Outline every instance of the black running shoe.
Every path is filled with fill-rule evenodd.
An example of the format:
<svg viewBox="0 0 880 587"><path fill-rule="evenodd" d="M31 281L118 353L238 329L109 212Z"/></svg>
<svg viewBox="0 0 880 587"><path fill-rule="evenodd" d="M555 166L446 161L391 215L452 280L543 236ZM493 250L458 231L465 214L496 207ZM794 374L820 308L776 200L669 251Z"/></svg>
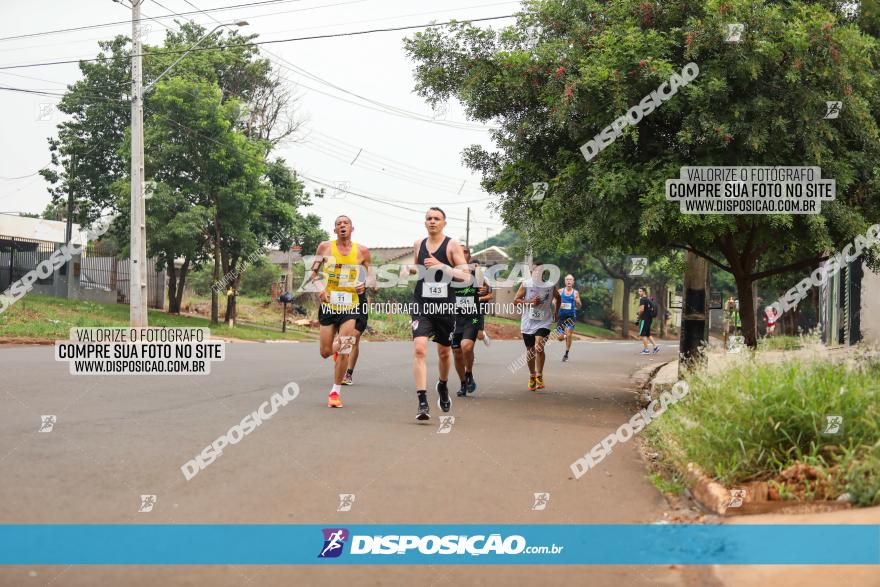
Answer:
<svg viewBox="0 0 880 587"><path fill-rule="evenodd" d="M563 357L562 360L564 362L568 361L569 357L569 356L568 352L566 352Z"/></svg>
<svg viewBox="0 0 880 587"><path fill-rule="evenodd" d="M476 391L477 387L477 385L473 377L473 376L472 372L468 377L467 382L467 392L472 394Z"/></svg>
<svg viewBox="0 0 880 587"><path fill-rule="evenodd" d="M468 387L467 383L463 382L462 381L460 388L457 392L457 397L465 397L468 391Z"/></svg>
<svg viewBox="0 0 880 587"><path fill-rule="evenodd" d="M416 420L422 421L426 421L430 419L428 402L422 403L420 401L417 415Z"/></svg>
<svg viewBox="0 0 880 587"><path fill-rule="evenodd" d="M449 412L451 405L451 401L448 389L445 385L441 387L438 381L437 390L439 395L438 400L438 405L443 412Z"/></svg>

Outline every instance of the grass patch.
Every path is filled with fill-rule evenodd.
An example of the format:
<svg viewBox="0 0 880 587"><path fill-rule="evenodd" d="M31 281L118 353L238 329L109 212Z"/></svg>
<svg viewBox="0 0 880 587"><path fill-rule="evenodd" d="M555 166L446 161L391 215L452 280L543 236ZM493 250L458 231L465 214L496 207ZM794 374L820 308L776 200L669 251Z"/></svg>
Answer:
<svg viewBox="0 0 880 587"><path fill-rule="evenodd" d="M685 486L677 479L672 479L665 477L659 473L654 473L649 476L649 479L654 486L662 493L670 493L676 495L680 495L684 492Z"/></svg>
<svg viewBox="0 0 880 587"><path fill-rule="evenodd" d="M774 365L742 363L720 374L709 376L702 372L689 376L690 394L648 428L647 436L653 447L671 460L680 472L688 462L693 462L726 486L752 481L772 480L795 465L804 465L818 471L831 489L825 492L825 498L832 498L847 490L860 505L880 504L880 360L875 356L858 361L856 366L823 362L790 361ZM827 416L843 416L843 426L838 434L826 434Z"/></svg>
<svg viewBox="0 0 880 587"><path fill-rule="evenodd" d="M71 300L33 294L23 298L0 316L0 332L3 337L18 337L50 341L68 339L70 328L77 327L129 326L129 305L107 304L88 301ZM231 329L223 325L211 327L209 319L196 317L170 315L158 310L148 310L149 326L164 327L210 327L212 334L247 340L309 340L313 339L303 331L289 328L287 333L255 326L237 326ZM277 324L280 329L280 316Z"/></svg>
<svg viewBox="0 0 880 587"><path fill-rule="evenodd" d="M575 332L581 335L605 339L610 338L619 338L619 335L613 331L592 325L580 322L575 322ZM497 316L486 316L484 320L488 323L507 325L513 325L520 326L521 320Z"/></svg>
<svg viewBox="0 0 880 587"><path fill-rule="evenodd" d="M758 350L797 350L804 347L804 340L802 337L792 336L776 336L772 337L759 339L758 344Z"/></svg>

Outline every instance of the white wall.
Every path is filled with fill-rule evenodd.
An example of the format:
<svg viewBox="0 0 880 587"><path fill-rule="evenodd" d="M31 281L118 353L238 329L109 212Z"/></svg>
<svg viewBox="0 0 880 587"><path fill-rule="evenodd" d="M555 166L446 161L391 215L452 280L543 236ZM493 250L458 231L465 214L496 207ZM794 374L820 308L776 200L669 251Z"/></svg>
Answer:
<svg viewBox="0 0 880 587"><path fill-rule="evenodd" d="M880 344L880 274L873 273L867 266L863 266L864 272L862 280L860 321L861 333L865 341Z"/></svg>
<svg viewBox="0 0 880 587"><path fill-rule="evenodd" d="M4 214L0 214L0 235L5 236L61 243L65 242L66 222L38 219ZM80 225L73 223L73 234L76 235L80 230Z"/></svg>

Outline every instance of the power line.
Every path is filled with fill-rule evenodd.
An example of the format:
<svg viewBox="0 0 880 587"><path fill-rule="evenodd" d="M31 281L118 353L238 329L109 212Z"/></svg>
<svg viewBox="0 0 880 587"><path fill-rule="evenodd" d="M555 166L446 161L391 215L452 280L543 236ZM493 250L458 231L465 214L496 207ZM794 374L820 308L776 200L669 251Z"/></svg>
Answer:
<svg viewBox="0 0 880 587"><path fill-rule="evenodd" d="M126 24L131 24L132 20L117 21L105 23L38 32L0 38L0 42L19 39L37 37L41 36L101 28ZM174 13L153 17L146 17L139 19L139 21L160 19L193 14L200 12L215 12L240 8L283 3L298 2L302 0L265 0L261 1L234 5L181 13Z"/></svg>
<svg viewBox="0 0 880 587"><path fill-rule="evenodd" d="M10 181L15 180L19 180L31 177L36 175L39 174L39 170L30 174L21 176L11 177L0 177L0 180L5 180Z"/></svg>
<svg viewBox="0 0 880 587"><path fill-rule="evenodd" d="M249 47L291 42L355 36L377 33L446 26L468 22L477 22L497 20L511 18L517 15L500 16L469 19L462 21L453 20L444 22L381 28L349 32L318 35L242 43L235 43L210 47L200 47L178 50L158 51L150 53L142 53L141 56L147 57L154 55L179 54L189 52L216 50L241 47ZM83 62L95 62L108 60L104 58L73 59L27 64L0 66L0 70L16 69L78 63Z"/></svg>
<svg viewBox="0 0 880 587"><path fill-rule="evenodd" d="M274 57L278 61L273 61L275 65L299 75L304 75L308 78L369 103L373 106L352 101L311 87L298 81L294 82L283 77L289 83L293 83L332 98L365 108L393 115L435 124L468 130L474 130L485 131L488 127L484 125L463 122L439 121L421 114L403 109L383 102L371 99L341 87L308 71L303 68L292 63L280 55L263 48L263 50L270 58ZM212 15L205 13L203 14L219 25L226 26ZM194 9L200 10L191 0L183 0L187 4ZM170 10L154 0L153 1L167 10Z"/></svg>
<svg viewBox="0 0 880 587"><path fill-rule="evenodd" d="M443 121L437 121L422 114L410 111L376 100L369 98L343 88L292 63L281 56L263 48L263 52L276 59L275 65L328 86L378 107L378 111L406 118L416 119L425 122L469 130L477 130L484 131L488 128L484 125L463 122ZM322 94L366 108L376 110L376 108L341 98L298 82L294 82L299 85ZM204 15L219 25L226 26L213 16L202 11ZM184 0L184 2L196 10L201 10L191 0ZM171 10L156 0L151 0L165 10ZM289 84L293 82L284 78Z"/></svg>
<svg viewBox="0 0 880 587"><path fill-rule="evenodd" d="M396 202L408 202L404 200L390 200L363 193L350 190L340 190L357 197L410 212L423 213L423 210L411 208L402 205ZM152 114L204 139L222 146L223 144L211 137L205 135L160 113L153 112ZM339 188L321 179L310 177L304 174L296 172L297 177L301 177L313 183L333 189ZM41 94L60 95L46 92L0 86L0 90L18 91ZM500 224L496 222L493 223L471 220L472 223L490 226ZM105 97L95 97L105 100L112 101L125 102L125 100L116 99ZM452 216L448 216L449 220L465 222L465 219ZM12 193L2 196L7 197L23 189L26 185ZM419 206L420 202L409 202Z"/></svg>

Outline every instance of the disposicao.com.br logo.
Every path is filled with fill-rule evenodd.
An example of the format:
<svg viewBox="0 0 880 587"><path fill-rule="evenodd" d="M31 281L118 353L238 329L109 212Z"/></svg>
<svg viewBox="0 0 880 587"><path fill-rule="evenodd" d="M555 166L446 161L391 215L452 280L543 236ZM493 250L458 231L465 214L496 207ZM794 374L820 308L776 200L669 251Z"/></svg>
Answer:
<svg viewBox="0 0 880 587"><path fill-rule="evenodd" d="M565 547L554 544L541 546L528 546L524 537L520 535L510 535L503 538L501 534L477 535L388 535L350 535L348 530L344 528L323 529L323 546L318 558L338 557L343 552L346 541L350 543L349 555L469 555L473 556L490 555L549 554L560 554Z"/></svg>

